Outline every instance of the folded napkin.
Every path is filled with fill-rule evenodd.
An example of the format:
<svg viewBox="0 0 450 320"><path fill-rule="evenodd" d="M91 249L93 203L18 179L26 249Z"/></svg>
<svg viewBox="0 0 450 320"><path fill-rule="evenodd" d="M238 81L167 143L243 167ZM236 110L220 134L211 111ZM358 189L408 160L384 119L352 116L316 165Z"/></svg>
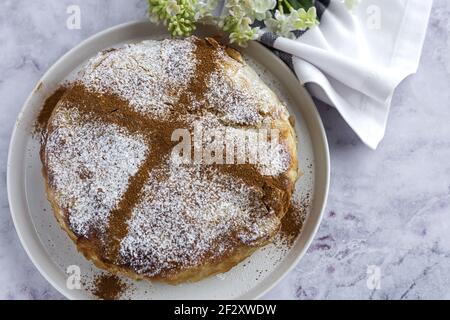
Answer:
<svg viewBox="0 0 450 320"><path fill-rule="evenodd" d="M320 25L305 32L296 32L296 40L279 37L269 32L264 32L259 41L269 46L293 69L301 82L313 96L337 108L344 119L367 146L376 149L384 135L393 92L403 79L417 70L433 0L360 0L358 5L349 11L343 0L316 0L315 4L320 21Z"/></svg>

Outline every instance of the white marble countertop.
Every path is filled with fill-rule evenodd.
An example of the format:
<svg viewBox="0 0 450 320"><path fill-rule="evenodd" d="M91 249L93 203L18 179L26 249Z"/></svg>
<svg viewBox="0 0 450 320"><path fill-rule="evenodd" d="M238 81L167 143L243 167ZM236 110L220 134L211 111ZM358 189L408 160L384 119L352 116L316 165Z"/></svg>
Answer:
<svg viewBox="0 0 450 320"><path fill-rule="evenodd" d="M365 147L340 118L334 109L319 105L329 138L332 162L332 178L329 200L322 225L308 253L296 267L266 298L325 299L413 299L450 298L450 157L450 2L446 0L435 0L432 16L418 73L404 81L395 93L386 137L376 152ZM64 53L84 39L108 27L127 21L145 18L146 0L97 0L2 0L0 6L0 262L0 299L61 299L61 295L47 283L35 268L21 246L11 219L6 192L6 162L10 135L17 115L26 98L44 72ZM81 7L81 30L70 30L66 28L67 7L73 3ZM367 284L371 269L374 265L381 274L381 289L371 289Z"/></svg>

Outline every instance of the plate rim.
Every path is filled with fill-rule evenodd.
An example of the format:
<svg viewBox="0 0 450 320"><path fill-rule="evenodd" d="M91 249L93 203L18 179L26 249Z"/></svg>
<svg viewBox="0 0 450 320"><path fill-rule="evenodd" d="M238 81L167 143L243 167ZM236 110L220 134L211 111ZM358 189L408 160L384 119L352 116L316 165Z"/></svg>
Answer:
<svg viewBox="0 0 450 320"><path fill-rule="evenodd" d="M30 93L21 108L14 125L11 136L8 150L7 165L7 173L6 178L8 199L10 212L16 232L22 246L35 267L46 280L50 284L61 294L68 299L79 299L71 291L62 286L60 281L56 281L56 276L50 274L49 270L45 269L36 252L32 250L33 246L40 245L45 252L43 245L37 236L37 232L29 214L29 209L21 214L26 216L30 225L24 227L20 222L20 214L16 213L20 210L20 200L12 192L21 189L20 185L24 183L24 179L20 179L20 171L23 175L24 168L14 170L13 162L16 151L16 141L20 139L19 130L22 129L19 124L43 80L51 74L72 54L93 41L118 30L128 28L142 24L151 24L146 20L138 20L124 23L108 28L89 37L78 44L64 54L44 73ZM309 237L302 248L293 261L262 290L250 299L257 299L271 290L284 279L289 272L296 266L306 253L316 235L321 223L327 203L330 183L330 156L328 142L325 129L319 113L313 100L305 87L286 64L276 55L259 42L253 41L248 46L256 46L259 50L263 50L272 55L274 59L285 74L297 83L299 87L303 90L310 105L314 106L310 111L319 132L323 159L324 173L324 189L319 202L321 207L316 210L320 210L313 228ZM31 229L35 231L35 235L28 235L25 233ZM314 157L316 157L316 147L313 148ZM49 265L55 265L51 260ZM19 173L19 179L16 178ZM38 244L33 242L37 240Z"/></svg>

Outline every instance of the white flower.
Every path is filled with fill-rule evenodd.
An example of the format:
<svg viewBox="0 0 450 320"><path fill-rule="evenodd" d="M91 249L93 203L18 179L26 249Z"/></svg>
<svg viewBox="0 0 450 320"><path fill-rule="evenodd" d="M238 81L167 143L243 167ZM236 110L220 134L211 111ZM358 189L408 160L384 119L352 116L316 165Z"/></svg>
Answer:
<svg viewBox="0 0 450 320"><path fill-rule="evenodd" d="M251 0L251 7L253 11L252 14L253 18L258 20L262 20L268 17L268 14L270 17L270 10L274 9L276 5L276 0Z"/></svg>
<svg viewBox="0 0 450 320"><path fill-rule="evenodd" d="M301 9L292 11L289 17L291 19L291 23L294 29L299 30L305 30L314 26L318 24L316 8L315 7L311 7L308 11L305 11L302 7Z"/></svg>
<svg viewBox="0 0 450 320"><path fill-rule="evenodd" d="M243 3L239 0L227 0L225 4L225 14L232 16L239 19L240 18L244 17L246 14Z"/></svg>
<svg viewBox="0 0 450 320"><path fill-rule="evenodd" d="M153 12L149 12L148 15L149 13L149 19L152 23L159 24L161 20L160 19L159 15L158 14Z"/></svg>
<svg viewBox="0 0 450 320"><path fill-rule="evenodd" d="M166 7L166 11L169 16L173 16L177 15L180 11L181 9L176 0L169 0Z"/></svg>
<svg viewBox="0 0 450 320"><path fill-rule="evenodd" d="M212 14L217 7L219 2L218 0L200 0L195 6L195 12L196 10L195 18L197 21L203 19L212 17Z"/></svg>
<svg viewBox="0 0 450 320"><path fill-rule="evenodd" d="M341 0L347 7L350 10L354 9L359 3L359 0Z"/></svg>
<svg viewBox="0 0 450 320"><path fill-rule="evenodd" d="M295 38L294 34L291 31L294 29L291 23L292 18L291 20L290 16L281 13L280 11L276 10L274 17L275 18L271 18L264 20L265 24L269 31L270 31L278 35L289 38Z"/></svg>

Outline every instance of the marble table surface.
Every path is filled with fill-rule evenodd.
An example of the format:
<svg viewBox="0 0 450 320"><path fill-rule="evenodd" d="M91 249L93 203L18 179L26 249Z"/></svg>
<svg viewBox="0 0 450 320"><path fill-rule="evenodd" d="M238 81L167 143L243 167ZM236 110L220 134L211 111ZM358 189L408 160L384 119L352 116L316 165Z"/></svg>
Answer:
<svg viewBox="0 0 450 320"><path fill-rule="evenodd" d="M324 105L318 105L326 128L330 144L332 173L330 195L323 222L313 244L304 258L280 284L264 298L310 299L450 299L450 161L450 0L435 0L430 24L418 73L405 80L396 91L386 135L378 150L373 151L364 146L342 120L334 109ZM2 0L0 4L0 257L0 299L63 299L61 295L46 282L33 265L22 248L13 225L8 205L6 186L6 163L10 136L17 115L26 98L44 72L64 53L84 39L106 28L123 22L145 18L146 0L97 0ZM81 29L70 30L66 27L67 9L72 3L81 7ZM380 288L371 285L374 275L380 278Z"/></svg>

